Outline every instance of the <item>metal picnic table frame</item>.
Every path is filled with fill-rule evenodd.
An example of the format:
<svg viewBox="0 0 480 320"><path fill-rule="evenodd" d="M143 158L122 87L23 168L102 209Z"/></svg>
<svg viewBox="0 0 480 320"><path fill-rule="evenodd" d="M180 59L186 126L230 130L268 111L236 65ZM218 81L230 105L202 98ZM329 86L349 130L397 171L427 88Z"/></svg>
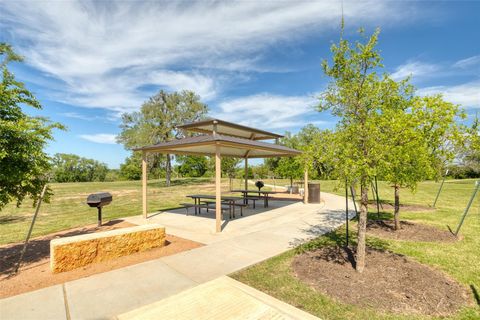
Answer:
<svg viewBox="0 0 480 320"><path fill-rule="evenodd" d="M242 193L245 205L246 203L247 205L248 198L247 200L248 193L254 193L259 195L259 197L263 197L264 198L264 206L266 209L269 205L268 201L269 199L269 195L279 193L275 191L268 191L250 190L236 189L234 190L229 191L232 192L237 192Z"/></svg>
<svg viewBox="0 0 480 320"><path fill-rule="evenodd" d="M195 195L189 195L185 196L194 200L195 205L194 209L195 211L195 215L200 214L198 205L199 206L202 198L212 200L216 199L217 198L213 195L193 194ZM227 196L222 196L220 200L228 202L230 217L233 213L233 217L235 217L235 202L239 200L243 200L243 198L241 197Z"/></svg>

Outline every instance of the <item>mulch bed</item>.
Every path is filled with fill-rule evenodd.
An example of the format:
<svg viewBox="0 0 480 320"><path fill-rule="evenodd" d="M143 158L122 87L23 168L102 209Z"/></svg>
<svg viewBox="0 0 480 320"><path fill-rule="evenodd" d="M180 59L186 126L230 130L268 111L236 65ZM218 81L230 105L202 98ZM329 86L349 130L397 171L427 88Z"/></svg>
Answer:
<svg viewBox="0 0 480 320"><path fill-rule="evenodd" d="M367 231L369 234L381 237L398 240L418 241L431 242L453 242L458 239L448 230L443 230L432 226L406 221L400 221L400 230L394 230L394 220L369 220L367 223Z"/></svg>
<svg viewBox="0 0 480 320"><path fill-rule="evenodd" d="M430 206L429 206L413 204L400 204L400 212L414 212L429 211L433 212L436 209ZM385 211L394 211L394 204L387 202L380 202L380 210ZM375 200L370 200L369 203L369 208L375 208L376 211L376 208L377 204Z"/></svg>
<svg viewBox="0 0 480 320"><path fill-rule="evenodd" d="M70 271L56 274L53 274L50 269L50 240L57 238L97 232L129 227L136 225L120 220L115 220L104 224L101 228L94 225L81 228L72 229L37 238L31 240L29 244L20 269L17 275L11 276L19 257L24 243L18 243L6 245L0 247L0 298L7 297L74 280L96 274L116 269L184 251L196 248L202 246L202 244L175 236L167 234L166 238L167 244L163 247L137 253L107 261L93 264Z"/></svg>
<svg viewBox="0 0 480 320"><path fill-rule="evenodd" d="M293 270L297 278L311 286L316 290L325 294L341 302L375 309L383 312L398 313L413 315L446 316L454 313L469 302L468 294L465 288L442 273L419 263L393 253L367 248L366 267L363 273L356 272L353 266L353 253L340 247L324 247L313 251L304 253L295 257L292 263Z"/></svg>

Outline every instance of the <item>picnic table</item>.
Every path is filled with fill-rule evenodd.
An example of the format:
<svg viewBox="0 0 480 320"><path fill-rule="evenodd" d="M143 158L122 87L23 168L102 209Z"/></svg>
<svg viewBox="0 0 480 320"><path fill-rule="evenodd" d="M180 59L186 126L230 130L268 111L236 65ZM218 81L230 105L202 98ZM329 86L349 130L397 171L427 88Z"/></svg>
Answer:
<svg viewBox="0 0 480 320"><path fill-rule="evenodd" d="M196 216L199 212L199 207L202 200L200 199L213 200L217 198L213 195L195 194L193 195L187 195L187 197L194 199L195 207L195 214ZM235 211L236 201L242 200L243 202L243 197L227 196L221 196L221 201L228 204L230 208L230 215L234 214L233 215L234 218L235 216Z"/></svg>
<svg viewBox="0 0 480 320"><path fill-rule="evenodd" d="M232 190L229 192L237 192L242 193L245 204L248 200L248 194L251 193L258 194L259 197L263 197L264 199L264 206L265 208L269 206L268 205L269 195L279 193L275 191L265 191L257 190L251 189L253 190L238 189L234 189L236 190Z"/></svg>

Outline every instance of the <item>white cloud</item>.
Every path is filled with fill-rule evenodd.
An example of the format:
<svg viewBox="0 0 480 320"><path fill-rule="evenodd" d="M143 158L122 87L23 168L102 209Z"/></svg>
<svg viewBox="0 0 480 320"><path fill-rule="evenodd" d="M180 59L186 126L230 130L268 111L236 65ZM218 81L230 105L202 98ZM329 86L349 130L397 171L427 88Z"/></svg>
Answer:
<svg viewBox="0 0 480 320"><path fill-rule="evenodd" d="M313 96L288 96L276 95L264 93L224 101L219 104L219 111L214 112L212 116L229 121L259 128L270 129L290 129L307 124L305 119L309 116L313 117L319 114L313 109L318 100ZM319 124L319 119L311 119L310 122Z"/></svg>
<svg viewBox="0 0 480 320"><path fill-rule="evenodd" d="M420 78L425 78L434 76L441 68L440 66L433 64L426 63L418 61L410 61L406 63L397 67L391 77L396 80L404 79L411 76L413 80L417 80Z"/></svg>
<svg viewBox="0 0 480 320"><path fill-rule="evenodd" d="M474 81L463 84L451 86L436 86L423 88L418 90L419 95L425 95L442 94L446 100L456 104L458 104L465 108L480 108L480 81Z"/></svg>
<svg viewBox="0 0 480 320"><path fill-rule="evenodd" d="M479 73L480 75L480 55L476 55L468 58L457 61L453 66L456 67L464 69L468 68L477 67L477 73Z"/></svg>
<svg viewBox="0 0 480 320"><path fill-rule="evenodd" d="M340 12L339 1L280 1L196 2L118 1L5 1L0 3L0 29L13 40L27 62L42 73L61 81L53 86L45 85L52 99L85 107L99 107L119 112L135 110L150 94L144 88L152 86L174 90L189 89L197 91L203 99L214 99L221 90L228 73L264 70L258 59L264 49L275 43L300 39L307 34L316 33L338 27ZM399 3L368 1L351 1L344 4L345 18L353 25L359 23L364 24L390 22L410 13L405 8L398 10Z"/></svg>
<svg viewBox="0 0 480 320"><path fill-rule="evenodd" d="M88 141L89 141L102 144L116 144L116 135L114 134L98 133L100 134L87 134L79 135L79 137Z"/></svg>
<svg viewBox="0 0 480 320"><path fill-rule="evenodd" d="M59 115L69 118L78 119L80 120L91 121L94 119L86 115L75 112L64 112L66 113L62 113Z"/></svg>

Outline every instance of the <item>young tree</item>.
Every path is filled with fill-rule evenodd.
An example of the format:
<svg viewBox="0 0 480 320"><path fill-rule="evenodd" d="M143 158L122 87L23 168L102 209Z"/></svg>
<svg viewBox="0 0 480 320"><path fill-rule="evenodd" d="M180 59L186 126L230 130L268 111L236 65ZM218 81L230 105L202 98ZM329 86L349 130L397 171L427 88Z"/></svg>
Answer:
<svg viewBox="0 0 480 320"><path fill-rule="evenodd" d="M121 127L122 131L116 140L121 143L128 149L159 143L180 138L185 134L181 131L176 130L177 125L198 120L204 117L208 111L207 106L200 101L200 97L193 92L189 91L185 91L169 93L162 90L142 105L140 111L131 113L126 113L122 115L122 123ZM167 154L165 158L166 185L169 186L171 178L171 155ZM156 161L160 161L161 157L155 156Z"/></svg>
<svg viewBox="0 0 480 320"><path fill-rule="evenodd" d="M304 161L308 166L310 171L309 175L313 178L320 178L329 179L334 172L335 162L333 157L335 148L334 141L334 133L328 130L321 130L311 124L309 124L301 129L297 135L298 144L297 148L303 151L302 157Z"/></svg>
<svg viewBox="0 0 480 320"><path fill-rule="evenodd" d="M477 114L476 115L471 126L466 131L466 138L465 145L460 148L460 156L462 161L461 165L463 170L466 177L480 177L480 121Z"/></svg>
<svg viewBox="0 0 480 320"><path fill-rule="evenodd" d="M378 137L380 133L378 124L382 121L380 89L382 80L375 71L381 66L381 56L376 48L379 30L376 30L371 37L363 43L357 41L353 46L346 40L342 39L331 47L333 55L331 64L324 60L322 64L324 73L332 79L326 91L320 96L319 111L331 110L333 114L339 118L335 135L337 148L335 152L337 169L340 179L352 181L358 178L361 190L361 206L358 223L358 234L356 254L356 268L357 272L363 272L365 265L366 227L368 208L368 195L369 187L376 173L376 168L382 156L384 146L379 143ZM364 35L363 29L359 34Z"/></svg>
<svg viewBox="0 0 480 320"><path fill-rule="evenodd" d="M290 186L293 187L293 180L302 178L304 173L305 165L303 160L299 157L284 157L279 159L276 165L275 174L282 177L290 179ZM300 143L297 136L293 135L287 131L284 137L280 139L279 144L292 148L296 149L300 149Z"/></svg>
<svg viewBox="0 0 480 320"><path fill-rule="evenodd" d="M465 119L466 116L464 112L460 110L458 105L453 104L444 100L441 94L431 96L426 96L416 100L416 102L413 106L413 111L421 121L420 124L420 130L426 142L429 152L430 160L434 175L431 178L437 179L442 176L447 165L455 159L459 146L464 146L466 133L464 126L457 125L457 120Z"/></svg>
<svg viewBox="0 0 480 320"><path fill-rule="evenodd" d="M430 165L428 151L425 140L421 131L419 130L421 121L415 112L413 107L415 98L413 97L414 88L408 83L409 79L396 82L387 76L385 76L382 86L381 94L382 96L382 112L384 116L384 120L381 124L381 135L377 138L381 140L386 151L383 158L379 163L378 168L378 173L382 179L388 181L393 185L394 191L394 226L395 230L400 229L399 210L400 212L400 188L405 187L415 190L418 182L427 178L430 173Z"/></svg>
<svg viewBox="0 0 480 320"><path fill-rule="evenodd" d="M5 43L0 43L0 164L0 209L11 201L16 201L17 205L21 204L25 197L32 197L35 203L45 183L45 176L50 170L50 157L43 151L49 140L53 140L52 130L56 128L65 129L61 124L49 122L46 118L28 116L22 111L22 106L32 107L36 109L41 109L41 105L31 92L25 88L24 84L16 80L14 76L7 67L10 62L20 62L24 59L15 53L11 46Z"/></svg>
<svg viewBox="0 0 480 320"><path fill-rule="evenodd" d="M417 98L413 96L413 87L408 84L408 79L398 83L386 77L382 91L385 96L382 103L385 119L381 138L387 151L380 165L382 178L392 183L394 188L394 216L395 230L400 229L400 188L407 187L413 191L417 188L417 183L426 179L439 177L444 168L446 163L452 160L455 155L455 146L461 143L460 129L456 123L456 118L462 116L457 106L442 100L440 96Z"/></svg>

